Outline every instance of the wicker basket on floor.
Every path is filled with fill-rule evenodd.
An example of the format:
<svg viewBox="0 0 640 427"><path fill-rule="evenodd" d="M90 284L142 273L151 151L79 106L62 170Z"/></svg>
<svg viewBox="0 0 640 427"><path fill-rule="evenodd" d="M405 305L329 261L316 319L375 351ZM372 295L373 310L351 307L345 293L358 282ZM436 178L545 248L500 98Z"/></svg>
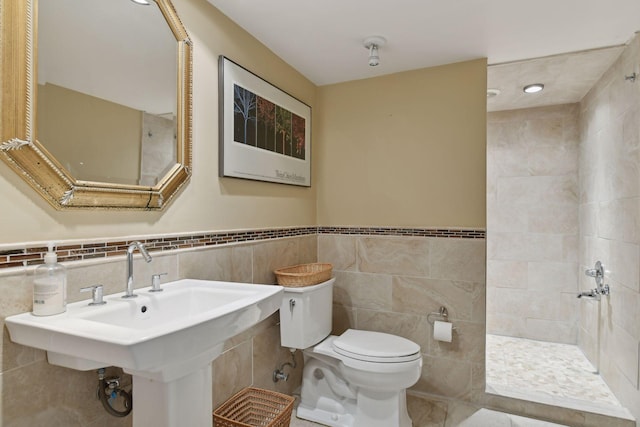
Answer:
<svg viewBox="0 0 640 427"><path fill-rule="evenodd" d="M290 396L275 392L258 388L249 387L244 389L229 399L214 411L214 423L215 427L289 427L295 398Z"/></svg>
<svg viewBox="0 0 640 427"><path fill-rule="evenodd" d="M287 287L301 287L315 285L331 279L332 271L332 264L326 263L311 263L309 264L304 264L288 267L278 269L274 271L279 285Z"/></svg>

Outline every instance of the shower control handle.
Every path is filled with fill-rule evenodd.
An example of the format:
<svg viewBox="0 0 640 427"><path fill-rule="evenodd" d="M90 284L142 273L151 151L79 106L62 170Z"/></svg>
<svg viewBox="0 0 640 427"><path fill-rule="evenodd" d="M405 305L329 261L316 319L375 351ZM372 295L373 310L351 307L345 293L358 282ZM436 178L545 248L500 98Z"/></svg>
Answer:
<svg viewBox="0 0 640 427"><path fill-rule="evenodd" d="M589 276L590 277L597 277L598 273L598 270L594 269L588 269L586 270L585 271L585 275Z"/></svg>
<svg viewBox="0 0 640 427"><path fill-rule="evenodd" d="M590 291L578 294L578 298L586 297L590 298L594 298L600 300L601 294L606 296L610 294L610 289L609 285L604 283L604 275L605 271L601 261L596 261L594 269L585 269L585 276L593 277L596 283L596 288Z"/></svg>

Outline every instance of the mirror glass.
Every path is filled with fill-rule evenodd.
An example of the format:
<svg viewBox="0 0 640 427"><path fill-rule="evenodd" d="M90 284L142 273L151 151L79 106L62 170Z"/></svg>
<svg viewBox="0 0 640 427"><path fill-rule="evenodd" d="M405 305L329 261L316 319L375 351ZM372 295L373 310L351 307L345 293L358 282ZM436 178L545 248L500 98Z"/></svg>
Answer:
<svg viewBox="0 0 640 427"><path fill-rule="evenodd" d="M176 125L178 102L178 43L158 5L153 0L144 6L129 0L45 0L38 3L36 138L76 180L132 185L155 186L178 163Z"/></svg>

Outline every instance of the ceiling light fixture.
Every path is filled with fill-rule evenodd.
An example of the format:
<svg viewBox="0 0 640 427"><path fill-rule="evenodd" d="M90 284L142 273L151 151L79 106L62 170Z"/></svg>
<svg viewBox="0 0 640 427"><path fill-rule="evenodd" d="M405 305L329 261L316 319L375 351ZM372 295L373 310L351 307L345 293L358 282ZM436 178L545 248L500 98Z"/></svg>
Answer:
<svg viewBox="0 0 640 427"><path fill-rule="evenodd" d="M544 84L540 83L534 83L536 84L532 84L526 85L522 90L526 93L536 93L542 91L544 88Z"/></svg>
<svg viewBox="0 0 640 427"><path fill-rule="evenodd" d="M369 58L368 62L369 66L375 66L379 65L379 57L378 48L386 44L386 39L380 36L372 36L366 38L363 43L365 48L369 49Z"/></svg>
<svg viewBox="0 0 640 427"><path fill-rule="evenodd" d="M141 5L150 5L150 2L147 0L130 0L136 4Z"/></svg>
<svg viewBox="0 0 640 427"><path fill-rule="evenodd" d="M488 89L487 90L487 98L493 98L499 95L502 92L498 89L490 88Z"/></svg>

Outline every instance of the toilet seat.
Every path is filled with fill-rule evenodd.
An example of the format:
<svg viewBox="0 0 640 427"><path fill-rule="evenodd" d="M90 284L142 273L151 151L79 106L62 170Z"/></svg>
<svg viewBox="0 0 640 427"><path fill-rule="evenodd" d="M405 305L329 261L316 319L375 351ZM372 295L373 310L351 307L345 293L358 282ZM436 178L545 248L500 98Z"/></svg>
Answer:
<svg viewBox="0 0 640 427"><path fill-rule="evenodd" d="M407 339L394 335L378 332L349 329L332 341L332 347L335 352L341 355L349 358L366 362L383 363L396 363L409 362L417 359L421 357L420 348L417 344Z"/></svg>

